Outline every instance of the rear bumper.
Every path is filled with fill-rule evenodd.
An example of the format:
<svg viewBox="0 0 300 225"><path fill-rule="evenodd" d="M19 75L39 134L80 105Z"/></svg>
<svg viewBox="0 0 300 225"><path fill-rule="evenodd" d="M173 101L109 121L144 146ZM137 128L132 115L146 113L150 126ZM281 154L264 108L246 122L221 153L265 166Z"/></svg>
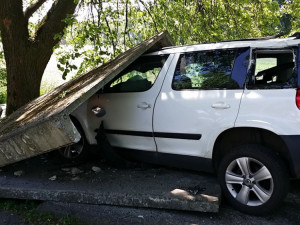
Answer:
<svg viewBox="0 0 300 225"><path fill-rule="evenodd" d="M300 178L300 135L285 135L280 137L282 138L282 139L285 143L288 149L289 153L289 162L290 162L289 166L293 176L297 178Z"/></svg>

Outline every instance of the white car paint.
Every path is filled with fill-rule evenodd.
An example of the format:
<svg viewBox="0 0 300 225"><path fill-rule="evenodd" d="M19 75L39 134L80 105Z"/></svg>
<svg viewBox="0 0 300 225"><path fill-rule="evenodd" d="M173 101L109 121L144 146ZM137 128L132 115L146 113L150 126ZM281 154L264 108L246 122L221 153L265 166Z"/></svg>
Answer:
<svg viewBox="0 0 300 225"><path fill-rule="evenodd" d="M167 75L161 91L155 105L153 125L154 132L176 133L201 134L200 140L192 140L165 138L154 138L157 144L158 152L201 157L208 158L212 158L212 151L215 139L219 133L229 128L233 127L236 119L243 91L242 89L232 90L183 90L177 91L172 89L171 85L175 68L180 54L176 54Z"/></svg>
<svg viewBox="0 0 300 225"><path fill-rule="evenodd" d="M80 122L85 132L89 144L96 144L95 131L104 119L106 129L131 131L154 132L201 134L201 140L190 140L155 137L147 137L111 134L108 135L110 142L114 146L147 151L156 151L164 153L211 158L215 141L222 132L233 127L253 127L265 129L280 135L292 135L299 134L300 118L300 112L295 103L296 90L292 88L287 89L253 90L244 89L228 90L188 90L174 91L171 86L174 70L180 53L206 50L247 47L263 49L278 49L290 46L296 46L300 44L300 40L292 38L278 39L255 41L240 41L167 48L147 55L171 54L165 64L152 88L145 92L100 94L94 96L88 101L79 107L73 114ZM106 111L106 115L102 118L98 118L90 111L95 106L103 107ZM148 104L151 108L137 108L141 104Z"/></svg>
<svg viewBox="0 0 300 225"><path fill-rule="evenodd" d="M268 89L266 90L245 90L241 103L240 110L238 117L235 124L235 127L252 127L265 129L271 131L276 134L281 135L299 135L300 119L300 111L297 107L295 102L296 94L296 89Z"/></svg>
<svg viewBox="0 0 300 225"><path fill-rule="evenodd" d="M187 52L202 51L208 50L223 49L243 48L247 47L254 48L275 49L286 48L292 46L296 46L300 44L300 40L299 39L291 38L286 38L284 39L278 39L260 40L238 41L232 41L216 43L204 44L181 46L168 47L164 48L161 50L153 53L149 53L148 55L163 54L171 54Z"/></svg>
<svg viewBox="0 0 300 225"><path fill-rule="evenodd" d="M89 131L85 133L90 137L88 139L90 144L96 144L95 136L96 134L94 130L98 128L102 119L105 124L105 129L130 131L147 132L152 133L152 119L155 100L161 88L165 76L168 70L170 63L173 59L173 55L170 55L165 63L152 87L148 90L144 92L114 93L100 93L92 97L87 104L87 114L83 113L81 109L84 111L86 106L81 106L74 114L75 116L82 113L88 116L81 116L79 117L84 118L83 125ZM109 134L108 138L111 144L115 147L123 147L132 149L136 149L148 151L156 151L156 146L153 137L146 137L125 135L113 134ZM105 109L106 115L100 119L94 116L91 110L91 108L98 106Z"/></svg>

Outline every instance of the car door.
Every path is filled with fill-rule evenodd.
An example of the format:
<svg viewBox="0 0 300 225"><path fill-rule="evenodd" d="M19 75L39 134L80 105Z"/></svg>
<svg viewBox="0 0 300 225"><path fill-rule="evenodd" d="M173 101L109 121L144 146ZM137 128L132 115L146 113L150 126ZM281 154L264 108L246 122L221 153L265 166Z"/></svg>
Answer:
<svg viewBox="0 0 300 225"><path fill-rule="evenodd" d="M104 87L103 93L99 94L93 101L93 105L95 103L106 111L106 115L103 117L104 125L109 141L112 146L130 149L135 149L149 151L156 151L156 147L153 136L152 122L154 103L160 90L165 75L172 59L172 56L164 55L151 55L141 57L121 73L113 80Z"/></svg>
<svg viewBox="0 0 300 225"><path fill-rule="evenodd" d="M234 126L243 92L243 87L247 72L248 66L249 49L226 49L224 50L215 50L209 51L189 52L175 55L156 103L153 122L155 139L157 146L159 152L179 155L196 156L207 158L211 158L213 145L216 138L223 131Z"/></svg>

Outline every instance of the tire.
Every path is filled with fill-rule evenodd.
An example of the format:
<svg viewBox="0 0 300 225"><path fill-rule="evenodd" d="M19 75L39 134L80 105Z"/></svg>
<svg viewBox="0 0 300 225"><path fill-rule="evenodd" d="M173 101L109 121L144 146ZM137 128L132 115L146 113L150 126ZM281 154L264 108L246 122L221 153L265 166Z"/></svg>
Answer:
<svg viewBox="0 0 300 225"><path fill-rule="evenodd" d="M254 144L249 144L234 148L232 151L228 152L222 160L218 169L218 177L223 194L226 200L236 209L243 212L254 215L264 215L273 211L278 207L288 193L289 183L289 179L287 170L280 158L273 152L262 146Z"/></svg>
<svg viewBox="0 0 300 225"><path fill-rule="evenodd" d="M132 163L127 160L123 158L116 152L115 148L111 146L107 138L104 128L104 123L102 122L99 128L96 136L97 144L98 147L101 153L101 155L107 162L109 164L114 167L119 168L128 168L132 167Z"/></svg>
<svg viewBox="0 0 300 225"><path fill-rule="evenodd" d="M76 163L85 161L88 157L89 153L89 145L86 139L82 130L82 129L77 126L76 127L79 132L81 136L81 138L78 142L68 146L60 148L58 151L59 153L65 160L70 161Z"/></svg>

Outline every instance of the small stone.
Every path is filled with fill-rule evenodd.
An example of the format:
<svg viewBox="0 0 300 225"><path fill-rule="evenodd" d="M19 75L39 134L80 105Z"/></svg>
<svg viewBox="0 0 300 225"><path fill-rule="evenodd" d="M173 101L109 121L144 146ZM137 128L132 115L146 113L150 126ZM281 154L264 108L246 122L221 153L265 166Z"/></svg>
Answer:
<svg viewBox="0 0 300 225"><path fill-rule="evenodd" d="M93 165L92 170L93 172L97 173L101 172L101 168L94 166Z"/></svg>
<svg viewBox="0 0 300 225"><path fill-rule="evenodd" d="M17 171L15 171L14 174L16 176L20 176L24 174L25 173L21 170Z"/></svg>
<svg viewBox="0 0 300 225"><path fill-rule="evenodd" d="M57 176L55 175L51 177L50 176L49 180L54 181L57 179Z"/></svg>
<svg viewBox="0 0 300 225"><path fill-rule="evenodd" d="M72 169L68 168L61 168L61 170L65 172L68 172Z"/></svg>
<svg viewBox="0 0 300 225"><path fill-rule="evenodd" d="M77 175L83 172L84 171L82 171L79 169L75 167L74 166L71 170L71 174L73 175Z"/></svg>
<svg viewBox="0 0 300 225"><path fill-rule="evenodd" d="M76 177L71 178L72 181L80 180L80 177L76 176Z"/></svg>

